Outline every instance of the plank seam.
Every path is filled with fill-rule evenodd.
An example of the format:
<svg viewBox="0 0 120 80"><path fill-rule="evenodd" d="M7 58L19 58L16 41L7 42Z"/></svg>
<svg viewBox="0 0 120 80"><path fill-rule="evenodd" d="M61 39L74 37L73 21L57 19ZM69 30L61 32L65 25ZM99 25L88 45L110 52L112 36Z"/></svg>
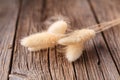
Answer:
<svg viewBox="0 0 120 80"><path fill-rule="evenodd" d="M109 46L107 41L103 32L102 31L102 35L105 42L108 49L108 51L109 51L114 63L119 75L120 75L120 72L115 61L114 56L113 58L112 53Z"/></svg>
<svg viewBox="0 0 120 80"><path fill-rule="evenodd" d="M100 63L102 62L100 61L100 57L98 54L94 41L92 40L95 49L95 51L97 53L97 57L98 57L97 65L98 65L99 70L100 70L101 74L102 74L103 78L105 80L105 78L103 73L101 69ZM99 23L98 19L97 19L97 16L93 8L92 4L91 4L90 0L87 0L88 2L89 7L90 7L91 11L93 13L94 19L95 19L96 23ZM87 70L87 69L86 69ZM88 71L87 72L88 72ZM88 74L88 73L87 73ZM89 75L88 76L89 76ZM89 77L88 78L89 78Z"/></svg>
<svg viewBox="0 0 120 80"><path fill-rule="evenodd" d="M17 7L19 7L18 11L17 16L15 27L15 32L13 40L12 48L14 48L12 50L10 62L8 74L7 78L8 78L7 80L9 80L9 76L10 72L11 73L13 61L13 56L15 48L15 41L18 27L19 20L22 7L22 0L19 1L19 6Z"/></svg>
<svg viewBox="0 0 120 80"><path fill-rule="evenodd" d="M64 80L67 80L65 78L63 66L61 64L62 69L62 73L63 73Z"/></svg>
<svg viewBox="0 0 120 80"><path fill-rule="evenodd" d="M48 69L50 74L51 80L53 80L50 68L50 58L49 57L50 49L48 47Z"/></svg>
<svg viewBox="0 0 120 80"><path fill-rule="evenodd" d="M120 74L119 70L116 63L114 57L113 59L112 53L110 49L107 41L103 32L101 32L101 34L104 40L108 50L113 61L117 70L118 74ZM96 23L100 24L98 23L100 23L96 14L93 6L91 2L91 0L88 0L89 5L93 14L96 21Z"/></svg>
<svg viewBox="0 0 120 80"><path fill-rule="evenodd" d="M42 3L42 5L41 14L45 14L46 10L46 4L47 0L43 0ZM41 22L45 20L46 19L46 15L42 15L41 20Z"/></svg>
<svg viewBox="0 0 120 80"><path fill-rule="evenodd" d="M75 68L75 64L73 62L72 64L75 75L74 73L75 77L76 80L77 80L77 76Z"/></svg>
<svg viewBox="0 0 120 80"><path fill-rule="evenodd" d="M90 77L89 77L89 72L87 68L87 63L85 62L85 53L87 53L86 50L83 52L83 60L85 64L85 69L86 69L87 77L88 77L88 80L90 80ZM84 53L85 52L85 53Z"/></svg>
<svg viewBox="0 0 120 80"><path fill-rule="evenodd" d="M105 78L102 70L100 65L101 61L100 60L100 55L99 57L97 49L93 40L93 44L98 57L98 61L97 64L101 73L102 73L103 79L105 80Z"/></svg>

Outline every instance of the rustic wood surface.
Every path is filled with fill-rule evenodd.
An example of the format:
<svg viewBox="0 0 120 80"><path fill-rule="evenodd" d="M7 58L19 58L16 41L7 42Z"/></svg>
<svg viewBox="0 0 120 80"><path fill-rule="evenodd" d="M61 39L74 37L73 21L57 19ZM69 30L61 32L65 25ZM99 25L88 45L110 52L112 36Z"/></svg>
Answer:
<svg viewBox="0 0 120 80"><path fill-rule="evenodd" d="M12 1L4 0L0 0L0 80L7 80L8 78L9 72L11 68L11 63L12 53L14 40L16 25L17 20L18 12L19 7L18 0L10 0Z"/></svg>
<svg viewBox="0 0 120 80"><path fill-rule="evenodd" d="M56 46L53 48L51 48L34 52L30 52L25 48L20 45L20 39L24 38L24 37L34 33L43 31L48 27L43 24L49 19L49 18L56 15L60 15L65 16L69 18L71 23L70 24L72 29L79 29L83 28L99 23L111 20L118 18L120 18L120 5L119 7L120 1L118 0L0 0L0 80L120 80L120 25L110 29L98 34L95 38L91 40L86 44L85 49L82 56L76 61L73 63L69 63L66 59L64 55L65 53L59 50L61 46Z"/></svg>

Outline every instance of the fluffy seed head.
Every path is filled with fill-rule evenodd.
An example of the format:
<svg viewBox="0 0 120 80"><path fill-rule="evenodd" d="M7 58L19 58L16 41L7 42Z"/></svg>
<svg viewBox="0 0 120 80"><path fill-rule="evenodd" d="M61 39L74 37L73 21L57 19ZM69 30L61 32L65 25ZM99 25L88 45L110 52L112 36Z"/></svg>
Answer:
<svg viewBox="0 0 120 80"><path fill-rule="evenodd" d="M56 43L63 35L67 29L67 23L65 21L61 20L60 20L58 21L57 21L50 26L47 32L38 33L30 35L31 36L26 37L21 40L21 45L26 46L24 47L28 47L28 50L32 51L36 51L42 49L50 47L54 47L52 46L56 45Z"/></svg>
<svg viewBox="0 0 120 80"><path fill-rule="evenodd" d="M29 47L28 50L31 51L37 51L41 49L45 49L49 47L53 47L54 46L50 46L46 45L45 47L45 45L43 46L33 47Z"/></svg>
<svg viewBox="0 0 120 80"><path fill-rule="evenodd" d="M72 62L76 60L81 56L83 49L83 44L74 44L72 45L68 45L66 50L66 54L65 55L69 62Z"/></svg>
<svg viewBox="0 0 120 80"><path fill-rule="evenodd" d="M95 31L90 29L80 29L82 30L77 30L72 33L67 37L63 38L59 40L58 41L59 44L66 45L71 45L77 43L82 43L87 41L93 37L95 36Z"/></svg>
<svg viewBox="0 0 120 80"><path fill-rule="evenodd" d="M41 32L43 33L38 33L30 35L31 36L26 37L21 40L21 45L26 46L24 47L35 48L41 48L39 49L43 48L47 48L55 45L57 40L60 39L60 35L59 37L58 35L46 32Z"/></svg>
<svg viewBox="0 0 120 80"><path fill-rule="evenodd" d="M78 59L81 55L84 48L84 46L85 42L89 40L90 39L95 36L95 31L94 30L86 29L81 29L83 30L78 30L72 33L68 36L59 40L58 43L63 45L67 45L66 55L66 59L67 58L69 62L72 62Z"/></svg>
<svg viewBox="0 0 120 80"><path fill-rule="evenodd" d="M67 23L65 21L61 20L60 20L58 21L57 21L51 25L48 29L48 32L60 34L64 34L67 29Z"/></svg>

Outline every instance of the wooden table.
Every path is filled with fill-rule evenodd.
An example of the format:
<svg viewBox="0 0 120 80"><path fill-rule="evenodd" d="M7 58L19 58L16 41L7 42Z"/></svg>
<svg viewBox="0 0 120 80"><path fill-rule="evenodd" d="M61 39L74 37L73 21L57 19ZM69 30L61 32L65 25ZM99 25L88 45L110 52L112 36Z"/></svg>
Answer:
<svg viewBox="0 0 120 80"><path fill-rule="evenodd" d="M71 25L73 29L79 29L83 28L99 23L112 20L118 18L120 18L120 0L0 0L0 80L24 80L22 79L29 80L120 80L120 25L110 29L98 34L96 37L87 43L85 49L83 53L84 53L78 60L73 63L69 63L62 52L58 51L57 46L53 49L48 49L35 52L31 53L25 48L20 45L20 40L24 37L33 33L40 32L46 29L46 28L43 24L47 19L53 16L58 15L62 15L67 17L70 19Z"/></svg>

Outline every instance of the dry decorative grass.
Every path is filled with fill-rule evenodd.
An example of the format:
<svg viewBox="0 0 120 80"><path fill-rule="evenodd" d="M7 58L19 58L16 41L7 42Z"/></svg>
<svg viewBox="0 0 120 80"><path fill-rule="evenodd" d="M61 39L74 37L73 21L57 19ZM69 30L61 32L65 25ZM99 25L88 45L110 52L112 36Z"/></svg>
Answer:
<svg viewBox="0 0 120 80"><path fill-rule="evenodd" d="M70 33L66 34L63 34L66 32L67 28L68 25L66 21L62 20L59 20L52 24L48 29L48 30L43 32L34 34L24 38L21 41L21 45L26 46L24 47L28 47L28 50L32 51L36 51L41 49L45 49L46 48L55 46L56 44L65 45L66 47L66 57L68 60L68 61L72 62L78 59L81 55L83 50L84 50L84 46L86 42L93 38L96 34L97 33L99 33L116 25L120 24L120 19L118 19L108 22L106 22L89 27L86 29L76 30Z"/></svg>

